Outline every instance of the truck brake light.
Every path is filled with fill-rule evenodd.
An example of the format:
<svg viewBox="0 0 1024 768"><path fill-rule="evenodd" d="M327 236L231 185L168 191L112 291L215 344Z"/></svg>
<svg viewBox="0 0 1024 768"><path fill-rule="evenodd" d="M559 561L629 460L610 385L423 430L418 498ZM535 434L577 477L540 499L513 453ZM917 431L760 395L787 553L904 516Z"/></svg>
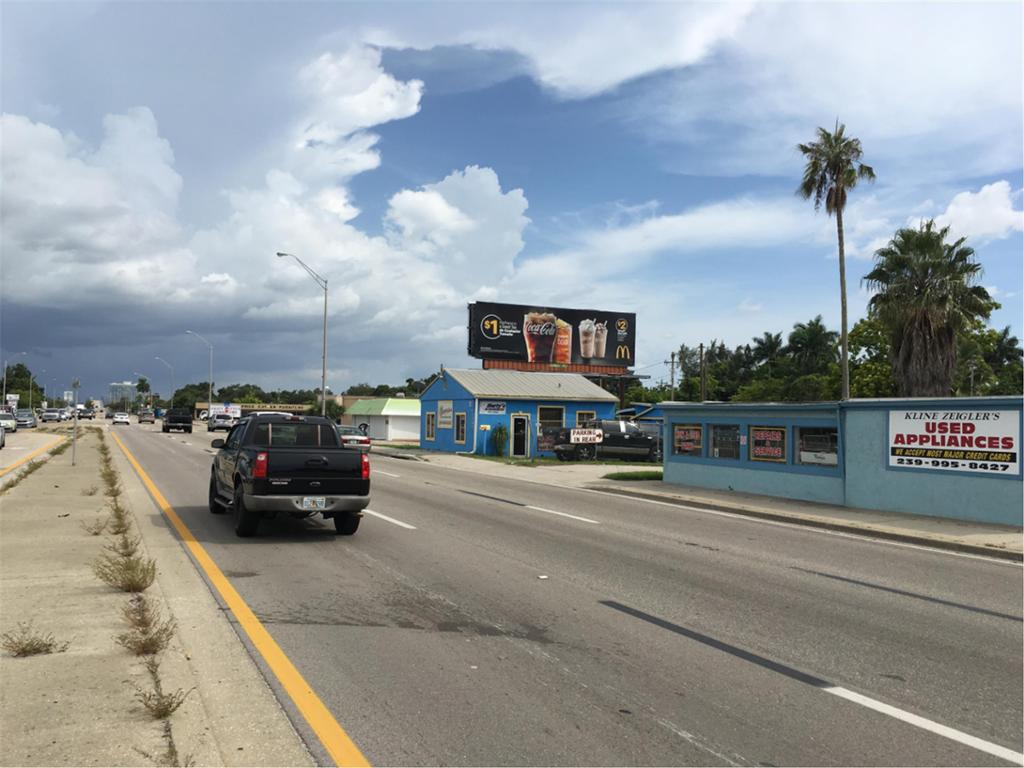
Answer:
<svg viewBox="0 0 1024 768"><path fill-rule="evenodd" d="M253 478L267 478L268 453L264 452L260 452L256 454L253 470Z"/></svg>
<svg viewBox="0 0 1024 768"><path fill-rule="evenodd" d="M370 463L368 457L366 453L361 453L361 478L364 480L369 480L370 476Z"/></svg>

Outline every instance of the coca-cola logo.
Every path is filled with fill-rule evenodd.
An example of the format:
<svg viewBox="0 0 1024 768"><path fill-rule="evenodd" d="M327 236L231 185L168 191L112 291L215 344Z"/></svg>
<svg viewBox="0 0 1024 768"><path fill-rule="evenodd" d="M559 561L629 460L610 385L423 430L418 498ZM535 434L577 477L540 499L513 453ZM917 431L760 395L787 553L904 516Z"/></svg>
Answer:
<svg viewBox="0 0 1024 768"><path fill-rule="evenodd" d="M525 330L528 334L535 335L555 335L555 324L550 322L543 323L526 323Z"/></svg>

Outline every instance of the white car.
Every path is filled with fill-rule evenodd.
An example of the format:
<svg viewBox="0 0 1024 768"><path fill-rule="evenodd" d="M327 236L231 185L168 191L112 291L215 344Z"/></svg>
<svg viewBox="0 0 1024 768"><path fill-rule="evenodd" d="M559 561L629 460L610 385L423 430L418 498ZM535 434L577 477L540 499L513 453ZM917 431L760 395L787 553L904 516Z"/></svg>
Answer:
<svg viewBox="0 0 1024 768"><path fill-rule="evenodd" d="M130 419L128 413L119 412L114 414L113 421L113 425L121 424L130 425Z"/></svg>
<svg viewBox="0 0 1024 768"><path fill-rule="evenodd" d="M3 426L6 432L13 433L17 431L17 422L14 413L7 411L0 411L0 426Z"/></svg>

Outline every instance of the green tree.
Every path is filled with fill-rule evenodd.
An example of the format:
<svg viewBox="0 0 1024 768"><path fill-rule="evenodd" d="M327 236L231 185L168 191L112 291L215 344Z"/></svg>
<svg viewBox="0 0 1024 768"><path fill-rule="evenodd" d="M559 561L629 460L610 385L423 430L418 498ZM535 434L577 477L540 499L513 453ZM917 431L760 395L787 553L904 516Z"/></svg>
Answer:
<svg viewBox="0 0 1024 768"><path fill-rule="evenodd" d="M893 397L896 393L890 361L890 343L885 328L877 319L866 318L858 321L851 330L849 338L850 356L851 395L855 398L868 398Z"/></svg>
<svg viewBox="0 0 1024 768"><path fill-rule="evenodd" d="M844 401L850 397L848 345L848 323L843 212L847 202L848 193L862 179L873 181L876 175L871 167L861 162L863 153L860 139L845 136L845 126L837 121L833 133L820 126L817 130L817 141L796 145L807 160L798 193L806 199L813 198L816 211L824 202L827 214L836 216L841 297L841 365L842 377L841 396Z"/></svg>
<svg viewBox="0 0 1024 768"><path fill-rule="evenodd" d="M804 375L825 373L830 363L836 362L836 332L828 330L822 321L822 316L818 315L807 323L796 323L788 338L788 352L796 364L800 373Z"/></svg>
<svg viewBox="0 0 1024 768"><path fill-rule="evenodd" d="M767 373L767 378L772 378L772 366L783 353L784 345L781 333L764 332L761 337L756 337L752 339L754 343L753 350L754 359L759 365L763 365Z"/></svg>
<svg viewBox="0 0 1024 768"><path fill-rule="evenodd" d="M899 396L943 396L951 395L957 364L957 335L974 322L987 317L996 305L984 287L975 284L983 271L974 258L974 250L965 245L965 237L947 244L948 227L938 229L932 219L917 228L903 228L898 230L889 244L875 252L875 267L863 278L868 287L876 292L869 302L869 313L880 320L890 335L892 366Z"/></svg>

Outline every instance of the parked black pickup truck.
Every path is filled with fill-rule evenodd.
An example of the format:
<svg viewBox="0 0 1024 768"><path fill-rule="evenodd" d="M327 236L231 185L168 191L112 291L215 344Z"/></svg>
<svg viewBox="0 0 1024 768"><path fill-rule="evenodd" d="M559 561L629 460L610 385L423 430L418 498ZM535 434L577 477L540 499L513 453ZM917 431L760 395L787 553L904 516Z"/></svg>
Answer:
<svg viewBox="0 0 1024 768"><path fill-rule="evenodd" d="M617 459L632 459L650 461L661 461L660 436L656 430L641 429L635 422L619 420L595 420L582 425L583 430L601 430L601 441L594 443L585 443L573 442L572 429L564 428L559 431L555 439L554 451L560 460Z"/></svg>
<svg viewBox="0 0 1024 768"><path fill-rule="evenodd" d="M172 430L182 430L191 434L193 424L191 411L186 408L172 408L165 412L162 418L162 432L166 433Z"/></svg>
<svg viewBox="0 0 1024 768"><path fill-rule="evenodd" d="M243 537L255 535L262 518L284 513L296 518L308 517L318 513L333 519L337 534L352 535L358 529L362 511L369 503L370 467L366 453L341 445L333 422L323 417L268 414L246 417L232 428L226 439L214 439L210 445L218 450L212 465L209 489L209 508L214 514L230 510L234 513L236 534Z"/></svg>

